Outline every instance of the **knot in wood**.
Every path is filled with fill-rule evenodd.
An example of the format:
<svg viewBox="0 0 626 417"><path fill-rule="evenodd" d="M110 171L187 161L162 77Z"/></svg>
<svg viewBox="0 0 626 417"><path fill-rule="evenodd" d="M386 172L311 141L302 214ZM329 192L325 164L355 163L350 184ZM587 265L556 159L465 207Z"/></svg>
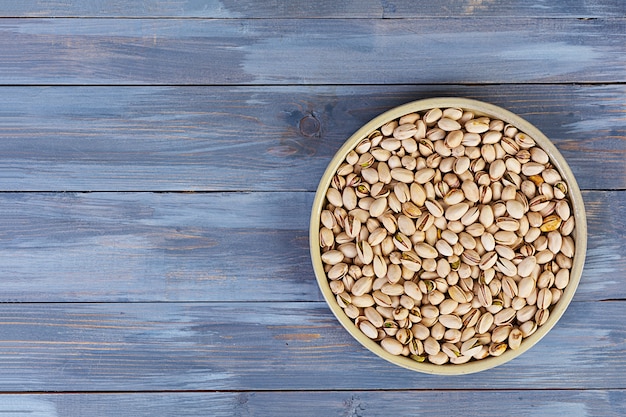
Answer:
<svg viewBox="0 0 626 417"><path fill-rule="evenodd" d="M321 126L320 121L312 114L310 114L300 119L299 124L298 123L300 132L303 136L309 137L320 136Z"/></svg>

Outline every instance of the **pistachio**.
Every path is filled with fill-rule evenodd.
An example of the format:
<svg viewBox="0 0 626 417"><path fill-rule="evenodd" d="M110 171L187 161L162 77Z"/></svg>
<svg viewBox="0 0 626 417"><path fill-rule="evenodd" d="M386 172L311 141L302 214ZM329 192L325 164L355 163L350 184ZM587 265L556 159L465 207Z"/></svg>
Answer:
<svg viewBox="0 0 626 417"><path fill-rule="evenodd" d="M556 203L555 207L555 211L558 216L564 221L568 220L570 217L570 208L568 202L565 200L561 200Z"/></svg>
<svg viewBox="0 0 626 417"><path fill-rule="evenodd" d="M522 277L527 277L531 274L535 267L537 263L537 259L533 256L529 256L525 258L517 265L517 273Z"/></svg>
<svg viewBox="0 0 626 417"><path fill-rule="evenodd" d="M511 277L516 275L517 273L517 269L515 265L509 260L505 258L501 257L499 257L494 267L498 271L507 276Z"/></svg>
<svg viewBox="0 0 626 417"><path fill-rule="evenodd" d="M502 326L502 325L510 323L515 317L517 313L513 308L506 308L494 315L494 324L497 326Z"/></svg>
<svg viewBox="0 0 626 417"><path fill-rule="evenodd" d="M451 221L456 220L462 219L461 218L468 210L470 206L466 203L458 203L447 208L445 212L445 218Z"/></svg>
<svg viewBox="0 0 626 417"><path fill-rule="evenodd" d="M391 337L386 337L380 341L380 344L384 350L391 354L396 356L401 354L403 349L403 344L396 339Z"/></svg>
<svg viewBox="0 0 626 417"><path fill-rule="evenodd" d="M541 326L546 323L549 317L549 310L545 309L540 309L536 312L535 317L535 321L538 326Z"/></svg>
<svg viewBox="0 0 626 417"><path fill-rule="evenodd" d="M569 236L573 231L575 225L574 222L574 217L570 217L567 221L562 222L560 229L561 234L564 236Z"/></svg>
<svg viewBox="0 0 626 417"><path fill-rule="evenodd" d="M483 133L489 130L489 124L484 122L485 121L480 121L476 119L472 119L474 120L467 121L464 125L465 128L467 132L474 133Z"/></svg>
<svg viewBox="0 0 626 417"><path fill-rule="evenodd" d="M480 256L475 250L471 249L466 249L461 256L461 258L466 264L472 266L476 266L480 264L481 258Z"/></svg>
<svg viewBox="0 0 626 417"><path fill-rule="evenodd" d="M522 279L521 279L518 285L518 296L525 298L529 296L534 288L536 287L535 281L532 277L528 276Z"/></svg>
<svg viewBox="0 0 626 417"><path fill-rule="evenodd" d="M467 356L472 356L477 353L482 349L483 345L482 346L476 337L473 337L469 339L462 343L460 351L461 351L462 355Z"/></svg>
<svg viewBox="0 0 626 417"><path fill-rule="evenodd" d="M420 242L415 245L414 249L418 256L422 258L428 258L433 259L437 258L438 254L437 250L433 247L426 243Z"/></svg>
<svg viewBox="0 0 626 417"><path fill-rule="evenodd" d="M544 219L542 224L539 229L543 232L548 232L559 229L560 225L561 227L562 219L557 215L551 215L545 218Z"/></svg>
<svg viewBox="0 0 626 417"><path fill-rule="evenodd" d="M442 365L448 362L449 358L448 357L445 353L441 351L434 355L429 355L428 358L429 362L430 362L437 365Z"/></svg>
<svg viewBox="0 0 626 417"><path fill-rule="evenodd" d="M550 160L548 153L539 147L531 137L502 121L455 108L446 108L412 113L396 118L370 133L349 151L330 180L323 209L320 214L319 247L325 274L338 304L361 331L391 353L437 364L457 364L501 354L509 348L516 349L548 319L552 306L557 305L569 283L575 249L572 234L576 226L568 197L568 186Z"/></svg>
<svg viewBox="0 0 626 417"><path fill-rule="evenodd" d="M443 115L443 111L441 109L437 108L433 108L425 113L423 116L423 120L427 125L431 125L438 121Z"/></svg>
<svg viewBox="0 0 626 417"><path fill-rule="evenodd" d="M364 293L369 293L372 289L374 279L371 277L363 277L359 279L352 285L351 290L352 295L359 296L366 294Z"/></svg>
<svg viewBox="0 0 626 417"><path fill-rule="evenodd" d="M489 307L492 303L493 302L492 295L490 288L486 284L480 283L477 287L477 298L479 302L482 307Z"/></svg>
<svg viewBox="0 0 626 417"><path fill-rule="evenodd" d="M375 302L371 294L364 294L359 296L353 295L351 298L351 303L355 306L360 308L367 307L375 305Z"/></svg>
<svg viewBox="0 0 626 417"><path fill-rule="evenodd" d="M528 337L534 333L537 329L537 323L534 321L527 321L523 323L522 323L519 328L524 338Z"/></svg>
<svg viewBox="0 0 626 417"><path fill-rule="evenodd" d="M417 132L417 128L415 124L411 123L404 123L396 127L393 131L393 137L399 140L407 139L413 137ZM395 150L394 148L389 150Z"/></svg>
<svg viewBox="0 0 626 417"><path fill-rule="evenodd" d="M495 317L494 319L494 323L497 327L493 329L491 335L492 342L497 343L503 342L503 341L507 340L512 328L510 325L497 325L495 322Z"/></svg>
<svg viewBox="0 0 626 417"><path fill-rule="evenodd" d="M439 317L439 322L444 326L449 329L460 329L463 325L461 318L459 316L452 314L444 314L440 316Z"/></svg>
<svg viewBox="0 0 626 417"><path fill-rule="evenodd" d="M502 177L506 171L506 167L504 161L500 159L497 159L490 164L489 172L489 176L492 181L499 181Z"/></svg>
<svg viewBox="0 0 626 417"><path fill-rule="evenodd" d="M552 299L552 294L549 288L542 288L539 292L537 298L537 307L540 309L546 309L551 305Z"/></svg>
<svg viewBox="0 0 626 417"><path fill-rule="evenodd" d="M570 273L569 269L561 269L556 273L555 278L554 285L555 285L557 289L561 290L565 288L568 284L570 279Z"/></svg>
<svg viewBox="0 0 626 417"><path fill-rule="evenodd" d="M394 168L390 170L390 172L391 176L394 180L409 184L413 182L414 177L414 173L410 170L405 168Z"/></svg>
<svg viewBox="0 0 626 417"><path fill-rule="evenodd" d="M382 215L388 207L387 203L387 199L385 197L381 197L383 198L376 199L372 204L369 209L369 212L372 217L378 217Z"/></svg>
<svg viewBox="0 0 626 417"><path fill-rule="evenodd" d="M366 320L364 320L359 323L358 327L365 335L371 339L376 339L378 336L378 330L373 324Z"/></svg>
<svg viewBox="0 0 626 417"><path fill-rule="evenodd" d="M501 343L492 343L489 347L489 354L492 356L499 356L503 354L506 350L507 348L507 344L503 342L499 342Z"/></svg>
<svg viewBox="0 0 626 417"><path fill-rule="evenodd" d="M487 312L483 314L482 314L478 321L477 320L476 328L478 333L480 334L484 334L488 332L491 328L494 322L494 317L492 313Z"/></svg>
<svg viewBox="0 0 626 417"><path fill-rule="evenodd" d="M502 230L515 232L515 231L519 230L520 226L520 222L514 218L510 217L500 217L495 220L495 224Z"/></svg>
<svg viewBox="0 0 626 417"><path fill-rule="evenodd" d="M326 252L322 253L321 258L323 262L329 265L334 265L338 264L343 261L344 257L343 253L337 250L331 250Z"/></svg>
<svg viewBox="0 0 626 417"><path fill-rule="evenodd" d="M498 256L496 252L490 251L492 252L486 252L480 259L479 265L478 265L481 270L486 270L492 268L495 264L497 262Z"/></svg>
<svg viewBox="0 0 626 417"><path fill-rule="evenodd" d="M537 308L535 305L526 305L517 311L516 316L517 321L521 323L523 323L527 321L532 319L535 315Z"/></svg>
<svg viewBox="0 0 626 417"><path fill-rule="evenodd" d="M417 183L421 184L425 184L433 179L436 173L434 169L430 168L424 168L414 173L414 179Z"/></svg>
<svg viewBox="0 0 626 417"><path fill-rule="evenodd" d="M506 202L506 210L512 218L517 219L521 219L523 216L525 212L523 203L520 202L516 200L510 200Z"/></svg>
<svg viewBox="0 0 626 417"><path fill-rule="evenodd" d="M502 285L502 292L508 297L512 299L518 295L518 288L516 283L514 279L510 276L504 276L501 281Z"/></svg>
<svg viewBox="0 0 626 417"><path fill-rule="evenodd" d="M468 300L465 293L459 286L455 285L453 285L448 289L448 293L451 299L461 304L467 302Z"/></svg>

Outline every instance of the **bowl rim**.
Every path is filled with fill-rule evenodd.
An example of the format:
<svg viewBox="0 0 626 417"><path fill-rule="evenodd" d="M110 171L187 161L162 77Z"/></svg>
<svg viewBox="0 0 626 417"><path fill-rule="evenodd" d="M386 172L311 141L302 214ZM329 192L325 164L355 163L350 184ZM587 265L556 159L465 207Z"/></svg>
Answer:
<svg viewBox="0 0 626 417"><path fill-rule="evenodd" d="M587 248L587 231L586 214L581 192L574 176L566 161L552 142L536 127L521 117L501 107L481 101L459 97L437 97L413 101L390 109L370 120L349 137L336 153L328 165L320 181L312 204L309 233L310 253L314 271L318 285L329 308L344 328L362 345L370 351L385 360L399 366L423 373L441 375L461 375L483 371L504 364L519 356L538 343L558 322L571 302L581 279ZM326 192L339 166L345 159L346 154L370 133L390 121L412 112L419 112L433 108L447 108L454 107L471 111L478 115L484 115L499 119L514 126L534 139L539 146L547 153L551 161L569 187L568 193L575 222L574 239L576 248L570 274L570 280L559 301L552 309L547 322L538 328L535 333L525 339L518 350L507 349L502 355L469 362L462 364L449 364L439 365L417 362L407 357L391 355L378 344L363 334L338 304L335 296L330 289L321 259L319 240L320 215Z"/></svg>

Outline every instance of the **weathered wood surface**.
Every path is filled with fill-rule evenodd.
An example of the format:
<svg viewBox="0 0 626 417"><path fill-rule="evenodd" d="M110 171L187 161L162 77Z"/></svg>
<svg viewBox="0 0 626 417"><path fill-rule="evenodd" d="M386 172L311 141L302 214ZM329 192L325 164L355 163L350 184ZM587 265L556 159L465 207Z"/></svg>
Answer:
<svg viewBox="0 0 626 417"><path fill-rule="evenodd" d="M466 96L500 105L524 117L550 137L569 163L582 189L626 189L626 117L626 85L575 86L514 84L481 86L442 85L360 86L169 87L0 87L0 190L9 191L238 191L314 191L330 159L349 136L369 120L392 107L422 98L441 96Z"/></svg>
<svg viewBox="0 0 626 417"><path fill-rule="evenodd" d="M543 82L572 83L623 82L626 63L626 19L536 19L513 18L451 19L252 19L248 20L142 19L0 19L0 79L3 84L212 84L347 84L518 83Z"/></svg>
<svg viewBox="0 0 626 417"><path fill-rule="evenodd" d="M239 301L322 301L309 259L308 224L313 193L274 192L270 193L215 193L199 194L177 193L0 193L0 261L4 278L0 299L4 302L62 302ZM626 274L625 244L626 226L626 192L585 191L583 195L587 209L589 233L588 252L584 273L575 300L626 299L626 290L622 279Z"/></svg>
<svg viewBox="0 0 626 417"><path fill-rule="evenodd" d="M626 389L624 351L626 347L626 330L621 319L626 313L626 301L605 302L573 302L557 325L533 348L511 362L480 374L451 377L423 375L391 365L359 345L337 322L325 303L248 302L204 303L0 304L0 367L3 371L0 381L0 390L5 392L78 391L231 390L328 390L461 389L482 390L515 389Z"/></svg>
<svg viewBox="0 0 626 417"><path fill-rule="evenodd" d="M489 0L305 2L209 0L84 1L11 0L0 5L0 368L0 414L13 416L322 415L360 416L457 415L625 416L626 298L626 168L626 8L621 0L525 1L500 2ZM308 219L314 190L331 156L356 129L385 110L408 101L435 96L466 96L498 104L520 114L547 134L567 159L581 186L588 214L589 240L586 267L573 303L555 328L534 348L506 365L469 377L438 377L419 374L390 365L358 345L331 314L317 287L308 256Z"/></svg>
<svg viewBox="0 0 626 417"><path fill-rule="evenodd" d="M0 17L178 17L211 18L359 18L458 17L486 16L501 17L570 17L579 18L624 17L626 13L623 3L619 0L578 0L566 2L524 1L519 0L511 1L442 0L434 2L430 0L403 0L385 1L381 0L343 1L324 0L313 2L304 0L243 2L234 0L182 1L153 0L137 2L117 0L105 2L98 0L76 0L59 2L55 0L13 0L3 2Z"/></svg>
<svg viewBox="0 0 626 417"><path fill-rule="evenodd" d="M255 416L290 417L296 415L300 417L340 416L345 417L387 417L391 416L406 417L440 415L466 415L474 417L491 417L495 415L526 416L540 416L565 415L569 417L623 417L626 413L626 390L590 390L580 391L558 390L526 390L515 392L500 390L489 391L455 390L434 391L428 390L395 390L391 391L338 391L322 392L318 391L244 392L192 392L117 394L108 393L92 394L41 394L37 395L19 394L5 394L0 397L0 415L10 415L16 417L50 417L76 415L128 417L179 416L184 409L184 416L243 417Z"/></svg>

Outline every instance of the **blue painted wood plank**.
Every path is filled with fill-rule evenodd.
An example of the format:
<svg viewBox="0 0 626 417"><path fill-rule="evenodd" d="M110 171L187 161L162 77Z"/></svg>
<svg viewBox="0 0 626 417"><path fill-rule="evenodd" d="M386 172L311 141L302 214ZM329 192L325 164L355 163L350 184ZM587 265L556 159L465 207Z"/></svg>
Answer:
<svg viewBox="0 0 626 417"><path fill-rule="evenodd" d="M0 413L14 417L98 416L141 417L185 415L189 417L210 415L214 417L253 416L291 417L295 414L302 417L337 416L389 416L470 415L474 417L489 417L502 414L520 416L538 415L548 417L565 415L575 417L621 417L626 414L626 390L539 390L505 391L495 389L486 391L454 390L343 391L215 392L110 393L90 394L0 394Z"/></svg>
<svg viewBox="0 0 626 417"><path fill-rule="evenodd" d="M0 13L2 17L184 17L203 18L349 18L468 17L484 16L505 17L572 17L577 18L622 17L626 15L623 3L618 0L584 0L546 2L541 0L527 1L516 0L504 2L465 0L442 0L435 2L427 0L405 0L383 1L378 0L344 1L320 0L313 3L305 0L249 2L232 0L192 1L146 0L140 2L85 0L81 1L73 0L61 2L53 0L24 0L4 2Z"/></svg>
<svg viewBox="0 0 626 417"><path fill-rule="evenodd" d="M313 193L265 193L155 194L151 193L23 194L0 194L0 268L3 278L0 302L62 302L263 301L318 301L322 299L314 277L309 256L308 225ZM623 238L626 233L626 192L590 192L583 193L588 215L588 253L584 273L576 296L576 300L626 299L626 290L622 280L626 273L626 243Z"/></svg>
<svg viewBox="0 0 626 417"><path fill-rule="evenodd" d="M219 303L29 304L0 304L0 368L0 390L5 392L52 391L71 392L194 390L402 390L406 389L437 390L461 389L478 390L509 389L515 390L564 389L626 389L624 352L626 348L626 331L620 318L626 314L626 301L606 302L573 302L557 325L538 344L518 358L502 366L475 375L447 377L421 374L389 364L363 348L341 327L324 303L238 302Z"/></svg>
<svg viewBox="0 0 626 417"><path fill-rule="evenodd" d="M330 159L351 134L378 114L404 103L422 98L442 96L464 96L494 103L519 114L544 131L566 158L583 189L626 189L626 172L623 166L626 155L625 85L586 86L568 85L529 85L485 86L437 85L361 86L185 87L0 87L0 191L200 191L252 190L257 191L314 191Z"/></svg>
<svg viewBox="0 0 626 417"><path fill-rule="evenodd" d="M191 84L393 84L551 82L624 82L626 63L626 19L533 19L515 18L446 19L444 24L437 18L411 19L251 19L247 20L143 19L1 19L0 24L0 82L4 84Z"/></svg>

